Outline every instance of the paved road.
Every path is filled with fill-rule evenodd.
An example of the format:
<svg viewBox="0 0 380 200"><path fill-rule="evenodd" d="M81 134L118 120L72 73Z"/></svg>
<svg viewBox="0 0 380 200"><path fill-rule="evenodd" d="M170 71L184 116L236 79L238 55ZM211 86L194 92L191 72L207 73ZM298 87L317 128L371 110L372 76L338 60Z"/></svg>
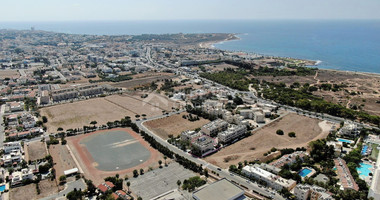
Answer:
<svg viewBox="0 0 380 200"><path fill-rule="evenodd" d="M264 196L269 197L272 195L269 189L263 188L255 183L249 182L248 183L248 179L238 176L228 172L229 171L224 169L222 170L218 168L218 167L207 162L201 159L194 157L186 152L181 150L178 148L168 143L167 141L156 135L147 128L144 126L144 122L165 117L170 116L174 114L177 114L184 111L180 111L176 112L170 113L167 115L163 115L151 118L141 121L137 121L135 122L138 127L153 137L157 141L168 148L173 152L186 158L200 165L202 165L208 169L215 172L219 173L219 177L226 178L239 184L242 185L252 191L252 190ZM284 199L282 196L276 193L274 197L276 199Z"/></svg>
<svg viewBox="0 0 380 200"><path fill-rule="evenodd" d="M82 191L86 189L86 185L83 179L80 179L72 182L70 182L65 185L65 189L56 194L52 195L48 197L43 198L40 200L52 200L65 197L68 193L74 190L75 187L77 190L81 189Z"/></svg>
<svg viewBox="0 0 380 200"><path fill-rule="evenodd" d="M0 148L4 147L3 146L4 140L5 138L4 135L5 137L4 128L3 122L4 124L3 118L5 110L5 104L2 104L0 110L1 108L0 113Z"/></svg>

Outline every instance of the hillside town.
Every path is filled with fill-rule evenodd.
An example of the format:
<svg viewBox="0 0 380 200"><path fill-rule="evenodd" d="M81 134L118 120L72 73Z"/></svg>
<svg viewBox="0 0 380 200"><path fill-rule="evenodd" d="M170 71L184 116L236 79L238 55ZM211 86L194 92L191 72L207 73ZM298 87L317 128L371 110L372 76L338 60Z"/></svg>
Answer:
<svg viewBox="0 0 380 200"><path fill-rule="evenodd" d="M12 30L0 30L0 72L1 110L0 144L1 150L0 199L153 199L157 200L172 199L197 200L274 199L321 200L344 199L380 199L380 143L379 116L370 114L364 109L357 109L324 99L328 82L315 81L315 77L323 72L314 66L314 61L287 58L271 57L250 53L226 51L209 47L213 43L236 39L235 34L189 34L101 36L57 33L33 30L18 31ZM353 88L340 83L331 83L336 90L348 96ZM294 82L277 82L276 77L296 77ZM284 91L292 95L282 97Z"/></svg>

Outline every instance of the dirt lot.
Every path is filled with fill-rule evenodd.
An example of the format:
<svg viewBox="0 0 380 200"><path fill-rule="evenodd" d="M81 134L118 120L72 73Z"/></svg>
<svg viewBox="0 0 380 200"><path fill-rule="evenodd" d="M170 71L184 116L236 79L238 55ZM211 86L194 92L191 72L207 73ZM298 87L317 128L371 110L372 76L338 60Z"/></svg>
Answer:
<svg viewBox="0 0 380 200"><path fill-rule="evenodd" d="M44 108L40 109L41 116L47 116L48 120L47 124L48 132L56 132L58 127L61 127L65 130L72 128L81 128L85 125L89 126L91 121L97 121L97 125L101 125L105 124L109 121L113 121L118 120L126 116L134 116L135 114L127 110L123 109L119 106L112 103L103 98L92 99L78 102L63 104Z"/></svg>
<svg viewBox="0 0 380 200"><path fill-rule="evenodd" d="M44 142L36 141L34 142L28 142L30 143L23 145L25 146L25 150L26 160L29 161L35 161L35 160L44 158L47 154L46 146Z"/></svg>
<svg viewBox="0 0 380 200"><path fill-rule="evenodd" d="M14 77L16 78L20 77L20 75L18 71L14 70L0 70L0 78L2 79L6 78L10 78Z"/></svg>
<svg viewBox="0 0 380 200"><path fill-rule="evenodd" d="M40 194L38 196L37 193L36 186L35 184L31 184L24 186L13 188L10 191L10 196L9 196L11 200L17 200L34 199L38 199L42 198L47 197L57 192L58 192L58 187L55 181L50 181L50 179L46 179L41 181L40 180L39 186L40 190Z"/></svg>
<svg viewBox="0 0 380 200"><path fill-rule="evenodd" d="M182 131L191 130L195 130L193 129L199 128L210 121L206 119L201 118L201 119L197 121L191 122L189 120L185 119L182 118L183 115L188 115L188 113L180 113L182 114L173 115L169 117L159 119L150 121L144 123L145 126L159 136L164 139L168 139L168 135L173 134L171 135L175 136L179 135Z"/></svg>
<svg viewBox="0 0 380 200"><path fill-rule="evenodd" d="M224 168L226 168L232 164L236 164L245 160L252 161L258 159L263 160L266 158L262 155L269 151L273 146L279 149L286 148L306 147L309 142L320 138L324 138L327 136L332 125L326 122L294 114L289 114L253 133L253 135L227 147L205 159L206 161ZM294 131L296 134L296 138L289 138L288 133ZM281 128L285 134L283 135L277 135L275 131ZM225 158L229 158L230 162L225 162Z"/></svg>
<svg viewBox="0 0 380 200"><path fill-rule="evenodd" d="M18 200L33 199L37 199L37 193L35 184L29 184L29 185L13 188L10 190L9 199L12 200Z"/></svg>
<svg viewBox="0 0 380 200"><path fill-rule="evenodd" d="M150 72L146 73L134 75L132 80L124 81L113 84L111 85L115 87L132 88L149 84L154 81L169 79L175 77L175 75L170 73L155 73Z"/></svg>
<svg viewBox="0 0 380 200"><path fill-rule="evenodd" d="M69 151L65 145L58 144L56 145L50 145L49 150L51 156L52 156L54 164L54 168L56 171L56 177L58 182L60 180L58 180L60 176L64 175L64 171L67 170L74 168L77 168L76 164L71 155Z"/></svg>
<svg viewBox="0 0 380 200"><path fill-rule="evenodd" d="M175 108L179 107L175 102L163 96L156 93L151 93L145 98L141 98L141 95L129 95L125 94L121 95L114 95L106 97L105 99L110 102L115 104L128 111L129 111L135 114L132 117L137 114L139 115L146 114L147 118L154 116L162 115L162 111L171 111L173 106Z"/></svg>

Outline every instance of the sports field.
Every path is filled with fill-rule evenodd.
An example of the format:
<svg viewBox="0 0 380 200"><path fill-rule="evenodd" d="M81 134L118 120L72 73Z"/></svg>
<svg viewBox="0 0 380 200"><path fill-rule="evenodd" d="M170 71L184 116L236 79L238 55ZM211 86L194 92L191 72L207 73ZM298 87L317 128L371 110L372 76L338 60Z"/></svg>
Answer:
<svg viewBox="0 0 380 200"><path fill-rule="evenodd" d="M133 137L125 131L121 130L114 130L110 131L106 131L95 134L85 138L79 143L86 146L86 148L91 155L94 161L93 165L98 169L104 171L111 171L127 169L138 165L148 160L150 156L150 152L140 144L138 140Z"/></svg>
<svg viewBox="0 0 380 200"><path fill-rule="evenodd" d="M141 136L129 129L125 128L114 128L116 129L105 130L93 132L88 134L84 134L67 138L70 150L74 154L79 165L86 177L94 181L94 183L99 184L103 181L103 178L117 174L121 176L127 175L132 176L133 169L143 169L147 171L149 167L154 167L158 166L157 162L162 158L161 154L150 146Z"/></svg>

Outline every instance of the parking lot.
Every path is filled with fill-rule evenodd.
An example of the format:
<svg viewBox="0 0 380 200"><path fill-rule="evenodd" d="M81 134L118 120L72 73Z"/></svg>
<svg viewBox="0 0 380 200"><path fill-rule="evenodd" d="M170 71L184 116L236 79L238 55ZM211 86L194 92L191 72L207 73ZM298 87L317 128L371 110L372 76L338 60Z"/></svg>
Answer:
<svg viewBox="0 0 380 200"><path fill-rule="evenodd" d="M178 188L177 180L181 180L181 184L186 179L190 177L197 176L193 172L184 168L176 163L170 163L166 168L163 164L163 168L159 168L141 175L136 178L130 178L130 189L133 193L137 191L136 195L142 197L142 199L149 199L157 196L171 190Z"/></svg>

